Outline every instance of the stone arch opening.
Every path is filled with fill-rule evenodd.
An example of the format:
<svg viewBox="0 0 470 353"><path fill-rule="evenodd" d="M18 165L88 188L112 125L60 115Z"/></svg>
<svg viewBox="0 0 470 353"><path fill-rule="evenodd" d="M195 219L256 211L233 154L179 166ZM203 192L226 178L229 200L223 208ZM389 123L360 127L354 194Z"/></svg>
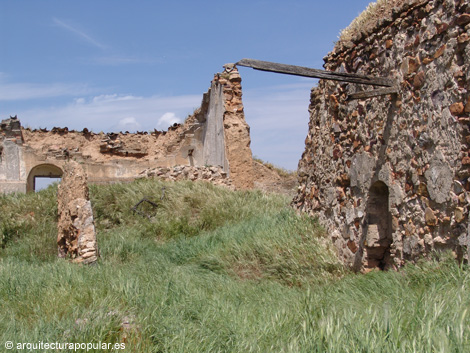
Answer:
<svg viewBox="0 0 470 353"><path fill-rule="evenodd" d="M387 269L390 264L390 247L392 243L391 220L391 215L389 209L389 189L387 185L381 181L376 181L370 188L367 206L366 231L366 237L364 245L364 264L366 268L374 268Z"/></svg>
<svg viewBox="0 0 470 353"><path fill-rule="evenodd" d="M36 178L42 178L61 179L63 172L61 168L55 165L51 164L41 164L33 167L29 173L27 180L26 191L29 192L33 192L37 190L37 185Z"/></svg>

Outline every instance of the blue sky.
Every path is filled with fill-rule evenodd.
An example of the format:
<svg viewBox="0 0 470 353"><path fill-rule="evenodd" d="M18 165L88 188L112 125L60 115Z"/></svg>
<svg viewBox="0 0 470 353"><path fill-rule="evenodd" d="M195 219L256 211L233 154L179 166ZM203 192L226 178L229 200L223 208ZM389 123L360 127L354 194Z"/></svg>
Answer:
<svg viewBox="0 0 470 353"><path fill-rule="evenodd" d="M50 0L0 0L0 119L17 114L23 125L34 128L59 126L74 129L88 128L96 132L165 129L175 121L181 121L197 108L215 73L222 71L224 64L248 58L321 68L324 56L331 50L339 34L368 4L370 0L288 1L234 1L82 0L78 1ZM253 155L288 169L295 169L302 153L307 132L309 93L316 80L263 72L240 66L246 119L251 128Z"/></svg>

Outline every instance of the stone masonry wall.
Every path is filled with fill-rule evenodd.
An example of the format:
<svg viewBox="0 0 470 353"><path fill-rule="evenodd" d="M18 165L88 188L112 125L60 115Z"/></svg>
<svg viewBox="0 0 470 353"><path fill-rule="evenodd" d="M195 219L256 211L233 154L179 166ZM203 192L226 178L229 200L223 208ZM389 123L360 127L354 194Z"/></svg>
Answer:
<svg viewBox="0 0 470 353"><path fill-rule="evenodd" d="M69 161L64 167L64 172L62 180L58 188L57 200L58 206L58 236L57 240L58 248L58 256L62 258L70 257L76 263L90 264L97 261L99 255L95 230L93 213L89 197L89 191L87 183L87 177L81 165L73 161Z"/></svg>
<svg viewBox="0 0 470 353"><path fill-rule="evenodd" d="M140 173L139 178L157 178L170 181L182 180L199 181L206 181L216 185L223 186L233 190L234 188L231 181L221 167L212 166L208 167L203 166L199 167L189 166L174 166L170 168L160 167L145 170Z"/></svg>
<svg viewBox="0 0 470 353"><path fill-rule="evenodd" d="M457 258L465 259L469 238L468 211L470 203L470 70L470 6L468 1L449 0L403 1L385 15L367 32L360 33L351 41L342 42L324 59L327 70L394 78L398 86L398 94L359 100L347 100L348 94L375 87L321 80L311 93L309 131L305 141L306 147L298 166L300 187L292 203L297 209L319 218L326 227L338 251L338 256L347 264L359 270L379 268L401 267L406 261L428 256L433 250L451 249Z"/></svg>
<svg viewBox="0 0 470 353"><path fill-rule="evenodd" d="M254 176L253 161L251 149L250 129L244 118L244 109L242 101L242 97L241 78L237 68L232 64L227 64L223 73L214 78L223 88L225 106L223 119L225 140L225 153L229 161L230 173L230 177L237 188L250 189L254 187Z"/></svg>
<svg viewBox="0 0 470 353"><path fill-rule="evenodd" d="M220 166L229 176L236 188L248 188L253 186L252 163L250 144L249 128L244 119L241 88L241 80L237 70L233 65L229 65L230 69L215 77L208 92L204 94L201 106L182 124L175 124L166 131L103 133L94 133L85 128L83 131L69 131L68 128L38 129L34 130L22 128L18 119L14 118L3 120L0 129L0 192L22 192L34 190L34 181L37 176L46 176L60 177L66 161L73 160L82 163L90 183L105 183L134 180L144 170L159 167L170 167L179 165L196 166Z"/></svg>

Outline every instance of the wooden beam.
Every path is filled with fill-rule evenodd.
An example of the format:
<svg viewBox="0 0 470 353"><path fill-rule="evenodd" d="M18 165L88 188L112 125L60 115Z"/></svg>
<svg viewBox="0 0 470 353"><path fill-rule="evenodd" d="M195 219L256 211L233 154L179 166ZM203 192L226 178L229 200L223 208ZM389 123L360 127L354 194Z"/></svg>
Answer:
<svg viewBox="0 0 470 353"><path fill-rule="evenodd" d="M394 94L398 92L398 88L395 86L391 87L389 87L376 89L367 91L363 91L355 93L348 95L348 100L361 99L369 98L379 96L391 94Z"/></svg>
<svg viewBox="0 0 470 353"><path fill-rule="evenodd" d="M343 73L321 70L298 66L282 64L252 59L242 59L235 65L253 68L257 70L273 72L299 76L316 78L346 82L369 85L390 87L395 84L394 80L387 78L379 78L367 76L348 73Z"/></svg>

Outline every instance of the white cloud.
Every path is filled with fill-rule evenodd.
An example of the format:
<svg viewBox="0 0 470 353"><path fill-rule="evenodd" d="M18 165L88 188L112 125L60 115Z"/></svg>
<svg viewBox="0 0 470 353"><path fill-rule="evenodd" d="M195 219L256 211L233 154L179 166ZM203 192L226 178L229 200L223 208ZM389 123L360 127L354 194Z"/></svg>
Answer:
<svg viewBox="0 0 470 353"><path fill-rule="evenodd" d="M112 94L110 95L102 95L96 96L92 98L93 103L106 104L112 102L124 101L135 100L140 100L143 98L141 97L129 95L124 95Z"/></svg>
<svg viewBox="0 0 470 353"><path fill-rule="evenodd" d="M117 129L115 130L124 131L128 131L133 132L137 131L141 128L141 124L133 117L128 117L120 120L117 125Z"/></svg>
<svg viewBox="0 0 470 353"><path fill-rule="evenodd" d="M107 94L88 98L84 97L77 97L70 102L62 105L36 107L17 112L19 118L24 126L51 128L55 126L66 127L72 129L81 130L86 127L93 131L112 131L121 130L118 123L138 123L138 129L149 131L153 130L157 125L159 129L166 129L177 120L179 116L186 116L201 104L202 95L188 95L168 97L160 96L150 96L146 97L127 95ZM132 116L133 121L128 120ZM131 131L130 127L125 129Z"/></svg>
<svg viewBox="0 0 470 353"><path fill-rule="evenodd" d="M177 117L175 113L173 112L167 112L160 117L156 126L157 129L165 129L172 125L176 123L181 123L181 119Z"/></svg>
<svg viewBox="0 0 470 353"><path fill-rule="evenodd" d="M73 33L74 34L80 38L84 40L90 44L101 49L106 49L106 46L102 44L87 34L82 30L80 30L65 22L56 18L53 18L53 23L59 27Z"/></svg>

